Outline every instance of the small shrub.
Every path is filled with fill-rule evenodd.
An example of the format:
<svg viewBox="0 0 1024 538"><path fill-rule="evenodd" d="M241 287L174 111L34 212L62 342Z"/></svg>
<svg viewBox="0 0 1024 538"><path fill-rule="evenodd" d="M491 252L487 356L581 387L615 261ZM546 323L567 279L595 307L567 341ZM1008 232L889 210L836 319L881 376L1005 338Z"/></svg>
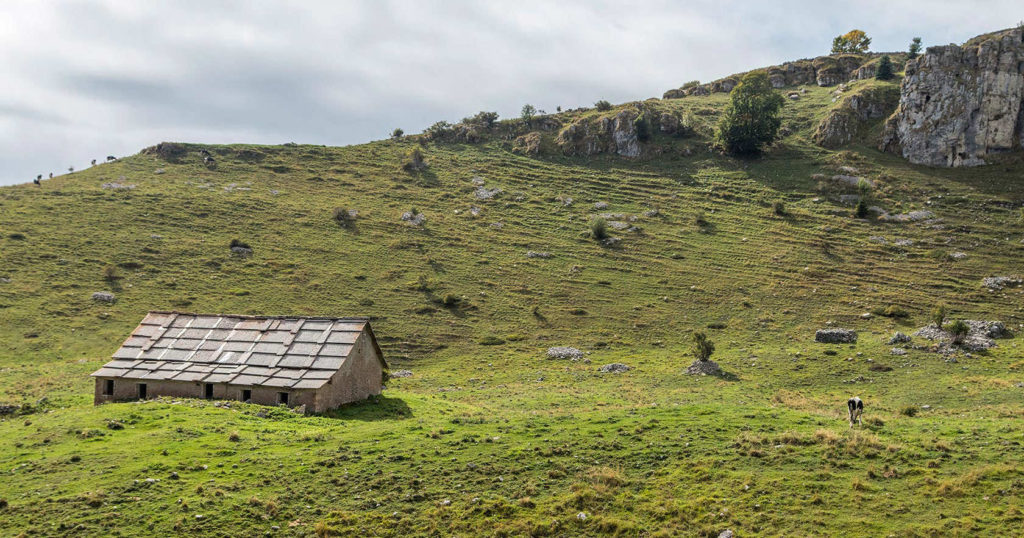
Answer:
<svg viewBox="0 0 1024 538"><path fill-rule="evenodd" d="M354 219L353 215L351 211L345 208L341 207L337 207L332 210L332 217L339 225L344 226L348 226Z"/></svg>
<svg viewBox="0 0 1024 538"><path fill-rule="evenodd" d="M403 164L403 170L411 172L426 169L427 165L422 152L419 147L415 147L409 151Z"/></svg>
<svg viewBox="0 0 1024 538"><path fill-rule="evenodd" d="M608 238L607 224L606 220L600 217L596 217L591 221L590 230L591 237L597 240L602 240Z"/></svg>
<svg viewBox="0 0 1024 538"><path fill-rule="evenodd" d="M452 125L446 121L438 121L426 129L424 133L429 140L433 140L443 138L452 132Z"/></svg>
<svg viewBox="0 0 1024 538"><path fill-rule="evenodd" d="M957 320L945 326L944 330L951 334L953 344L958 345L962 343L969 332L969 327L963 320Z"/></svg>
<svg viewBox="0 0 1024 538"><path fill-rule="evenodd" d="M908 48L907 60L912 59L917 57L920 53L922 48L922 39L919 37L914 37L911 43Z"/></svg>
<svg viewBox="0 0 1024 538"><path fill-rule="evenodd" d="M612 104L608 101L603 99L598 101L594 104L595 109L602 112L606 111L611 110Z"/></svg>
<svg viewBox="0 0 1024 538"><path fill-rule="evenodd" d="M947 308L944 304L940 304L935 306L931 312L930 316L932 321L936 326L941 328L944 324L947 313Z"/></svg>
<svg viewBox="0 0 1024 538"><path fill-rule="evenodd" d="M457 295L449 293L444 295L441 302L444 306L449 307L453 307L457 306L461 303L462 299Z"/></svg>
<svg viewBox="0 0 1024 538"><path fill-rule="evenodd" d="M534 117L537 113L537 109L532 105L526 104L521 108L520 118L528 125L531 123Z"/></svg>
<svg viewBox="0 0 1024 538"><path fill-rule="evenodd" d="M228 439L229 441L234 442L239 442L241 439L240 434L236 431L234 431L229 434Z"/></svg>
<svg viewBox="0 0 1024 538"><path fill-rule="evenodd" d="M919 407L907 405L900 409L900 414L907 417L913 417L917 415L919 411Z"/></svg>
<svg viewBox="0 0 1024 538"><path fill-rule="evenodd" d="M103 278L109 282L112 282L118 280L120 276L116 267L112 265L107 265L102 269Z"/></svg>
<svg viewBox="0 0 1024 538"><path fill-rule="evenodd" d="M855 209L854 213L856 218L863 219L867 218L869 214L869 209L866 201L862 198L858 203Z"/></svg>
<svg viewBox="0 0 1024 538"><path fill-rule="evenodd" d="M4 498L0 498L0 510L4 510L4 509L8 508L9 504L7 500Z"/></svg>
<svg viewBox="0 0 1024 538"><path fill-rule="evenodd" d="M909 312L897 305L892 304L884 308L879 307L872 310L872 313L879 316L894 318L905 318L909 317Z"/></svg>
<svg viewBox="0 0 1024 538"><path fill-rule="evenodd" d="M699 211L694 215L694 221L697 226L702 227L706 227L709 223L703 212Z"/></svg>
<svg viewBox="0 0 1024 538"><path fill-rule="evenodd" d="M400 128L395 128L391 133L390 137L394 140L397 140L404 136L404 130Z"/></svg>
<svg viewBox="0 0 1024 538"><path fill-rule="evenodd" d="M692 351L697 360L705 361L710 359L715 349L714 343L707 339L706 334L698 331L693 333L692 338Z"/></svg>
<svg viewBox="0 0 1024 538"><path fill-rule="evenodd" d="M781 200L777 200L772 203L772 210L775 215L780 216L785 216L786 214L785 203Z"/></svg>
<svg viewBox="0 0 1024 538"><path fill-rule="evenodd" d="M228 247L232 249L236 248L242 248L251 249L252 247L248 244L238 239L232 239Z"/></svg>
<svg viewBox="0 0 1024 538"><path fill-rule="evenodd" d="M683 84L680 89L686 90L687 89L693 88L700 85L700 81L698 80L692 80Z"/></svg>
<svg viewBox="0 0 1024 538"><path fill-rule="evenodd" d="M634 120L634 127L636 132L637 138L640 142L646 142L650 139L651 133L649 122L643 113Z"/></svg>

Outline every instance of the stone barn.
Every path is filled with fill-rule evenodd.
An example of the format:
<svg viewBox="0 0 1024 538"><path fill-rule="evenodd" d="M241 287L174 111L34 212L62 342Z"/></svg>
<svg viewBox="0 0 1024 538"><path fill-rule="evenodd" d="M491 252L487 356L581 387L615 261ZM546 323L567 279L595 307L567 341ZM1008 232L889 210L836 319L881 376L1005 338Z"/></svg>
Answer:
<svg viewBox="0 0 1024 538"><path fill-rule="evenodd" d="M284 317L192 314L172 312L150 312L106 364L91 375L96 379L94 404L112 401L143 399L161 396L235 400L267 405L283 405L302 408L307 412L321 412L380 393L388 367L367 318Z"/></svg>

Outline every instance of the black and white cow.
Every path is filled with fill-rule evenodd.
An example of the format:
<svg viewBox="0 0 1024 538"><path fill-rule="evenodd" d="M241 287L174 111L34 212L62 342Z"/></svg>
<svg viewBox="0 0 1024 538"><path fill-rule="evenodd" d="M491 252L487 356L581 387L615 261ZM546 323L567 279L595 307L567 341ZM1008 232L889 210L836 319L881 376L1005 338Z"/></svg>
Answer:
<svg viewBox="0 0 1024 538"><path fill-rule="evenodd" d="M853 397L848 400L849 418L851 428L856 421L858 424L862 424L861 416L864 409L864 405L862 401L859 397Z"/></svg>

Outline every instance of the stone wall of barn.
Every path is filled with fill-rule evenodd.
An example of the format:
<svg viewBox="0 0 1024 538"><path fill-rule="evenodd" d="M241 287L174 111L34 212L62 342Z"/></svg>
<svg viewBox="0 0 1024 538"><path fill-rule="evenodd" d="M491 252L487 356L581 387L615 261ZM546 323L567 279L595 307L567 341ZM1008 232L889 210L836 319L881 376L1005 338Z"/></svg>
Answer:
<svg viewBox="0 0 1024 538"><path fill-rule="evenodd" d="M317 391L316 402L313 410L320 412L335 408L347 403L363 400L373 395L380 395L382 388L382 378L383 370L380 359L368 333L364 328L348 357L332 378L330 382Z"/></svg>
<svg viewBox="0 0 1024 538"><path fill-rule="evenodd" d="M105 402L133 400L138 399L138 384L145 383L147 387L147 398L154 398L159 396L203 399L205 395L205 383L114 378L114 395L103 395L105 382L110 378L96 378L94 401L97 405ZM214 384L213 391L213 399L241 401L243 389L251 390L251 403L274 406L278 405L278 392L289 392L289 408L304 405L309 412L316 409L316 390L284 390L272 387L246 386Z"/></svg>

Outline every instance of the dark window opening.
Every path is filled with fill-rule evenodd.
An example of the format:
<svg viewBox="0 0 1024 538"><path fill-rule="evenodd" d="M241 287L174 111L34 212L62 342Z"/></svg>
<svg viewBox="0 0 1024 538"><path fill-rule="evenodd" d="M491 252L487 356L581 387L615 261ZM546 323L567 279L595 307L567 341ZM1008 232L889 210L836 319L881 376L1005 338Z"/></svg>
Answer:
<svg viewBox="0 0 1024 538"><path fill-rule="evenodd" d="M213 397L213 388L214 388L212 383L207 383L205 384L204 393L204 397L207 399L212 399Z"/></svg>
<svg viewBox="0 0 1024 538"><path fill-rule="evenodd" d="M288 405L289 403L289 393L285 392L279 392L278 395L278 402L279 404Z"/></svg>
<svg viewBox="0 0 1024 538"><path fill-rule="evenodd" d="M141 399L146 399L147 397L147 386L145 383L142 383L138 384L138 398Z"/></svg>
<svg viewBox="0 0 1024 538"><path fill-rule="evenodd" d="M246 402L251 400L252 393L251 389L243 389L242 392L242 398L241 398L243 402Z"/></svg>
<svg viewBox="0 0 1024 538"><path fill-rule="evenodd" d="M103 395L112 396L114 393L114 380L108 378L104 383Z"/></svg>

